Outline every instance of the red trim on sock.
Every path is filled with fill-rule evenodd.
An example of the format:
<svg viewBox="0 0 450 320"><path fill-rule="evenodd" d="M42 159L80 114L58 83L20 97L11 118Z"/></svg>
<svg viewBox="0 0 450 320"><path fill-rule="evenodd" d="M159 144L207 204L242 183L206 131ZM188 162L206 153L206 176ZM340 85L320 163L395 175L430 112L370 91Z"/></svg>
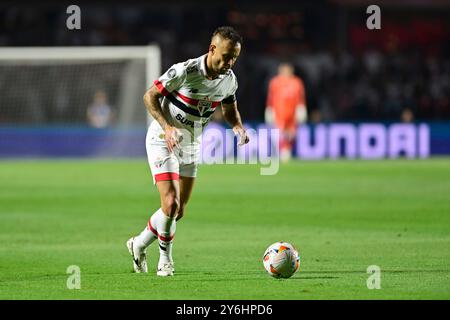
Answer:
<svg viewBox="0 0 450 320"><path fill-rule="evenodd" d="M149 218L148 222L147 229L151 231L154 235L158 236L158 235L157 231L153 228L151 224L151 220Z"/></svg>
<svg viewBox="0 0 450 320"><path fill-rule="evenodd" d="M160 240L165 241L169 241L173 240L174 236L175 235L172 235L168 238L161 235L155 230L151 224L151 220L149 219L147 227L150 231L156 235Z"/></svg>
<svg viewBox="0 0 450 320"><path fill-rule="evenodd" d="M174 235L172 235L168 238L160 235L161 234L158 234L158 238L163 241L168 242L168 241L172 241L174 237Z"/></svg>

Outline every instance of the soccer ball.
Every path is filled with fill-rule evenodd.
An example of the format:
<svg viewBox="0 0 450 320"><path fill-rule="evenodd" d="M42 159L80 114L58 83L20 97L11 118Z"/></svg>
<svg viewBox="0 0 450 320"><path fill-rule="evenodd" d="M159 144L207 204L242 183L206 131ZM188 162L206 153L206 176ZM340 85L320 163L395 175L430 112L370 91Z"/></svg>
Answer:
<svg viewBox="0 0 450 320"><path fill-rule="evenodd" d="M263 263L266 270L272 277L279 278L290 278L294 273L298 271L300 264L300 257L295 247L289 243L285 242L276 242L268 247L264 254L263 259Z"/></svg>

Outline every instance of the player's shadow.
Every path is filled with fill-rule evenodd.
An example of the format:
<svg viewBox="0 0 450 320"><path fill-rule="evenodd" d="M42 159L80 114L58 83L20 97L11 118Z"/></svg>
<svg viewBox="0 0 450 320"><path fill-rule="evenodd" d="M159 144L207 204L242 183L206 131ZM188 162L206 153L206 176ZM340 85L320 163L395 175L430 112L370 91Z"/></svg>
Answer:
<svg viewBox="0 0 450 320"><path fill-rule="evenodd" d="M178 272L177 274L186 276L191 275L201 275L210 277L223 276L225 277L220 279L214 278L208 279L202 278L204 279L191 279L190 281L229 281L229 274L220 272L209 272L187 271L182 272ZM336 279L340 276L330 275L320 275L316 276L310 275L304 276L298 273L296 276L288 279L301 280L305 280L312 279L310 280L331 279ZM267 275L262 271L253 271L255 272L235 273L234 272L234 276L241 276L245 276L245 278L241 278L239 277L239 281L252 281L256 279L251 275L255 275L258 279L262 275ZM332 273L331 271L326 273Z"/></svg>
<svg viewBox="0 0 450 320"><path fill-rule="evenodd" d="M337 279L341 277L336 276L306 276L306 277L299 275L298 275L290 278L288 279L292 280L313 280L330 279Z"/></svg>
<svg viewBox="0 0 450 320"><path fill-rule="evenodd" d="M305 271L301 270L294 276L288 279L291 280L316 280L337 279L342 278L344 274L358 274L365 275L368 273L364 270L332 270L324 271L326 270L317 271L311 270ZM186 270L177 272L177 275L184 276L200 275L207 277L200 279L190 279L190 281L215 281L219 282L224 281L229 281L230 277L228 273L218 272L212 272L204 271L200 272L196 270ZM233 273L233 280L244 281L253 281L261 278L261 275L265 275L265 271L250 271L238 273ZM386 273L400 273L433 272L448 272L448 270L385 270ZM284 279L276 279L279 280L286 280Z"/></svg>

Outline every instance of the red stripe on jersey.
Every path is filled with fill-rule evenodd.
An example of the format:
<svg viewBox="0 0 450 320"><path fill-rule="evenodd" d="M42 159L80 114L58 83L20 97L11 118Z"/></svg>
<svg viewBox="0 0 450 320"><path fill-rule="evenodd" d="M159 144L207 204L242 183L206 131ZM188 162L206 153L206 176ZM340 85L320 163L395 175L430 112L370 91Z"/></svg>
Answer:
<svg viewBox="0 0 450 320"><path fill-rule="evenodd" d="M155 180L156 182L161 181L175 180L179 180L179 175L180 174L171 172L167 172L165 173L155 174Z"/></svg>
<svg viewBox="0 0 450 320"><path fill-rule="evenodd" d="M196 106L198 105L199 101L198 99L188 98L190 97L185 96L182 94L178 92L175 93L185 102L191 105Z"/></svg>
<svg viewBox="0 0 450 320"><path fill-rule="evenodd" d="M176 92L179 97L185 102L193 106L197 107L200 100L191 98L184 95L178 92ZM211 108L216 108L221 102L222 101L211 101Z"/></svg>
<svg viewBox="0 0 450 320"><path fill-rule="evenodd" d="M162 236L155 230L151 224L151 222L149 218L148 224L147 226L149 230L157 236L160 240L165 241L171 241L174 237L174 235L170 236L169 238Z"/></svg>
<svg viewBox="0 0 450 320"><path fill-rule="evenodd" d="M221 101L216 101L212 102L211 108L213 109L217 107L217 106L221 104Z"/></svg>
<svg viewBox="0 0 450 320"><path fill-rule="evenodd" d="M163 85L159 80L155 80L154 83L157 88L160 92L162 94L165 96L169 95L169 91L166 90L166 89Z"/></svg>

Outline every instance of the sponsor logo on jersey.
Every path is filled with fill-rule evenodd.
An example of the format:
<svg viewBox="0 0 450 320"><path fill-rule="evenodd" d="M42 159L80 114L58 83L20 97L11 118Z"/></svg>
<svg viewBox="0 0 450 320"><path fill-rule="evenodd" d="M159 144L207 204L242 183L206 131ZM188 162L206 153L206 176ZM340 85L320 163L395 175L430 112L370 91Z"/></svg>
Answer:
<svg viewBox="0 0 450 320"><path fill-rule="evenodd" d="M176 118L181 124L192 127L193 129L195 124L194 121L192 121L184 117L180 114L178 114L177 113Z"/></svg>
<svg viewBox="0 0 450 320"><path fill-rule="evenodd" d="M190 126L192 128L196 127L200 127L201 126L200 121L193 121L186 118L182 115L181 114L177 114L175 118L182 124L186 126ZM202 125L204 125L208 122L206 122Z"/></svg>

